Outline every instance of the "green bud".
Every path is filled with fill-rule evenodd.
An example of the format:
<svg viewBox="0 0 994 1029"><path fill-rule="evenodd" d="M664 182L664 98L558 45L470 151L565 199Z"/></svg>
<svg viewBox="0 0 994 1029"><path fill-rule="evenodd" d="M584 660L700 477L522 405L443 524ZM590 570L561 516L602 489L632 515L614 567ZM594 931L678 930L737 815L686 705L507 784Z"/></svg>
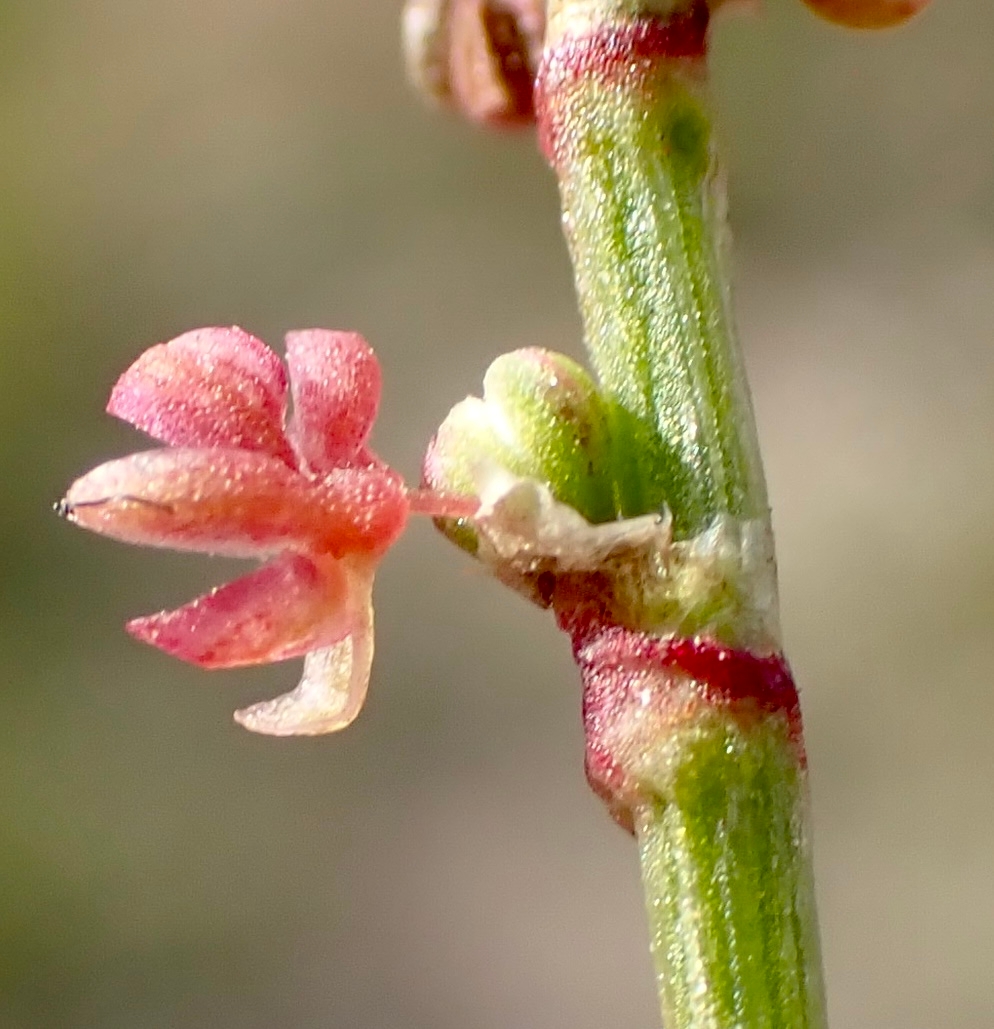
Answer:
<svg viewBox="0 0 994 1029"><path fill-rule="evenodd" d="M484 375L484 399L470 397L455 406L438 431L425 457L424 478L433 489L475 494L488 467L497 466L519 477L534 479L547 485L557 500L574 508L589 521L597 524L616 517L609 467L609 440L605 407L595 382L581 366L565 356L537 348L527 348L497 358ZM474 552L476 537L468 525L447 523L444 530L461 546Z"/></svg>

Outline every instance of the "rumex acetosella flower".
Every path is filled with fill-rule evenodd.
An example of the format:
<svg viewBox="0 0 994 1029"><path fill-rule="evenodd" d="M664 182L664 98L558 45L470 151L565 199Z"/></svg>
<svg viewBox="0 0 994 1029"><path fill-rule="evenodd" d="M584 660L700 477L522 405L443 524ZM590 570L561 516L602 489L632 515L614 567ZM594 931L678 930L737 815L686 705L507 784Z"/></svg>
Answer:
<svg viewBox="0 0 994 1029"><path fill-rule="evenodd" d="M366 446L380 400L380 366L371 348L359 334L317 329L293 332L286 336L287 368L263 342L237 327L199 329L149 349L118 379L107 410L169 446L105 463L72 484L59 511L79 525L127 542L264 560L262 567L175 610L135 619L126 626L134 636L184 660L209 668L228 668L304 657L304 675L294 691L235 713L245 728L273 735L315 735L346 727L360 711L366 694L373 651L372 584L377 564L403 531L411 511L459 517L476 509L473 500L406 488L401 478ZM288 374L293 413L287 421Z"/></svg>

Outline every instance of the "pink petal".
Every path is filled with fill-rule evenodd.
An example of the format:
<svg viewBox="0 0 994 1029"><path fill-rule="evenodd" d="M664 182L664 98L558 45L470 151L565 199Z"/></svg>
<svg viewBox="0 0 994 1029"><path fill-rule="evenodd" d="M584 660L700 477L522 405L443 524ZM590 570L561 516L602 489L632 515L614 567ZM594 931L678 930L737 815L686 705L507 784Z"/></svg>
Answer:
<svg viewBox="0 0 994 1029"><path fill-rule="evenodd" d="M159 440L175 446L206 447L232 447L265 452L293 464L293 456L283 432L286 403L286 376L280 359L264 343L239 328L200 328L147 350L118 380L111 395L107 410Z"/></svg>
<svg viewBox="0 0 994 1029"><path fill-rule="evenodd" d="M338 543L335 536L343 516L329 519L323 510L324 497L304 478L275 457L241 450L198 450L170 449L144 452L103 464L74 483L59 508L69 519L89 529L131 543L249 557L263 556L291 547L328 552Z"/></svg>
<svg viewBox="0 0 994 1029"><path fill-rule="evenodd" d="M372 580L371 575L360 588L352 628L348 636L332 646L306 655L303 678L294 690L273 700L259 703L235 713L235 721L251 731L274 736L319 735L337 731L351 724L363 706L367 692L373 654L373 619L370 595Z"/></svg>
<svg viewBox="0 0 994 1029"><path fill-rule="evenodd" d="M338 468L324 479L314 483L275 458L242 450L189 450L180 448L145 452L105 463L73 483L58 509L74 523L125 542L248 557L265 556L287 548L340 558L348 554L379 556L395 541L405 526L410 507L401 478L384 468Z"/></svg>
<svg viewBox="0 0 994 1029"><path fill-rule="evenodd" d="M129 621L127 629L135 637L181 659L209 668L226 668L285 660L337 642L351 629L347 614L348 579L340 564L330 562L320 571L309 559L296 555L287 555L246 576L217 589L176 610Z"/></svg>
<svg viewBox="0 0 994 1029"><path fill-rule="evenodd" d="M375 419L380 398L381 378L379 363L373 351L361 336L355 333L314 329L289 333L285 339L294 409L290 436L302 461L314 472L325 473L354 459L367 439Z"/></svg>

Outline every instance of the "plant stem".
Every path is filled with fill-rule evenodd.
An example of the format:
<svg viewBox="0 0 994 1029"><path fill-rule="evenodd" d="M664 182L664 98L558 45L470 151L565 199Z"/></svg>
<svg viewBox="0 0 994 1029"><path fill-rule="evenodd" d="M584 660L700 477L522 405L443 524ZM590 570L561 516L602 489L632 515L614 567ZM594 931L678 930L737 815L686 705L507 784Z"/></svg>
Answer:
<svg viewBox="0 0 994 1029"><path fill-rule="evenodd" d="M705 95L708 0L549 0L546 47L537 83L537 108L543 146L557 174L588 349L609 409L616 513L628 517L668 508L676 538L700 540L720 516L762 527L754 538L769 546L769 510L749 392L731 318L723 252L726 237L724 187L718 174ZM827 1024L807 827L807 780L796 691L779 648L771 549L743 564L770 573L738 580L744 592L733 623L703 624L684 640L677 624L646 625L650 580L639 580L644 610L630 604L619 625L595 578L560 592L554 602L561 625L571 633L583 678L588 777L619 821L637 834L663 1018L667 1029L823 1029ZM749 636L756 611L769 633Z"/></svg>
<svg viewBox="0 0 994 1029"><path fill-rule="evenodd" d="M766 492L748 389L732 324L722 258L724 243L724 184L717 171L702 83L706 6L692 4L675 31L651 17L646 4L588 0L550 0L545 62L540 76L540 126L559 179L565 230L573 262L586 341L599 382L613 404L613 426L618 450L634 457L615 469L619 514L634 516L667 506L673 515L678 538L700 532L719 511L746 518L767 517ZM699 41L700 60L691 52Z"/></svg>
<svg viewBox="0 0 994 1029"><path fill-rule="evenodd" d="M823 1029L826 1025L807 823L806 783L779 720L767 717L746 728L713 712L676 742L665 795L651 796L635 815L655 968L664 1021L668 1029Z"/></svg>
<svg viewBox="0 0 994 1029"><path fill-rule="evenodd" d="M571 634L583 682L587 779L620 824L637 835L660 1003L666 1029L826 1029L827 1019L821 969L808 824L807 776L799 702L789 669L781 655L760 656L703 638L661 638L599 622L580 611L559 621Z"/></svg>

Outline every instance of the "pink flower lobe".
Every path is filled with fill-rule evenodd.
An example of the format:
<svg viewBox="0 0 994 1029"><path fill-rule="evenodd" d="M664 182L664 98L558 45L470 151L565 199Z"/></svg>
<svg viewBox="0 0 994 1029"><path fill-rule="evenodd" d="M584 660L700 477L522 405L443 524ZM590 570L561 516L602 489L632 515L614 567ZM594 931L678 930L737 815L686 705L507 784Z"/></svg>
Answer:
<svg viewBox="0 0 994 1029"><path fill-rule="evenodd" d="M315 473L324 474L341 465L355 461L368 437L377 413L381 388L380 367L373 351L362 337L355 333L314 329L289 333L286 337L287 362L290 372L294 411L289 433L304 465Z"/></svg>
<svg viewBox="0 0 994 1029"><path fill-rule="evenodd" d="M197 329L146 351L118 380L111 395L107 411L167 444L184 447L233 447L249 450L260 450L293 464L293 456L283 432L287 387L286 376L280 360L265 344L238 327Z"/></svg>
<svg viewBox="0 0 994 1029"><path fill-rule="evenodd" d="M286 554L254 572L218 588L178 609L132 620L126 628L135 637L181 659L208 668L226 668L285 660L337 642L350 631L348 578L337 562L320 569L302 555Z"/></svg>

